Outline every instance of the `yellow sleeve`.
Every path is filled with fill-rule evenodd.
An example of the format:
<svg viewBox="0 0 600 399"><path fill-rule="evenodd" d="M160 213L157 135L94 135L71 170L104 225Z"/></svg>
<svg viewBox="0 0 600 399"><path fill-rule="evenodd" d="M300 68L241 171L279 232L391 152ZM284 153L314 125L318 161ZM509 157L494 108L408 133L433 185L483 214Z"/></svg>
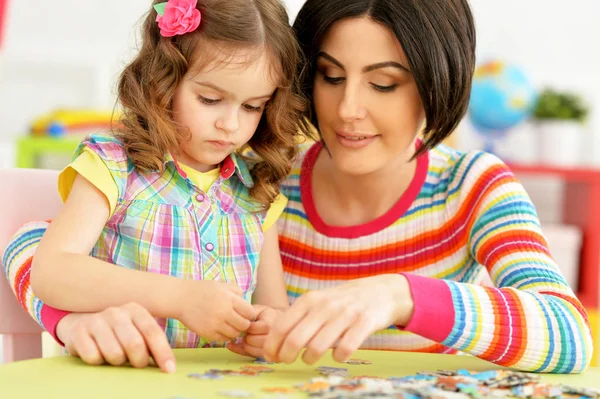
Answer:
<svg viewBox="0 0 600 399"><path fill-rule="evenodd" d="M263 232L269 231L267 230L274 225L283 212L287 204L288 200L283 194L279 194L273 202L271 206L267 212L265 219L263 223Z"/></svg>
<svg viewBox="0 0 600 399"><path fill-rule="evenodd" d="M58 190L63 202L68 198L77 174L81 175L89 181L105 195L109 203L110 211L111 216L114 212L118 197L118 188L108 168L99 155L89 149L85 149L79 156L60 173L58 180Z"/></svg>

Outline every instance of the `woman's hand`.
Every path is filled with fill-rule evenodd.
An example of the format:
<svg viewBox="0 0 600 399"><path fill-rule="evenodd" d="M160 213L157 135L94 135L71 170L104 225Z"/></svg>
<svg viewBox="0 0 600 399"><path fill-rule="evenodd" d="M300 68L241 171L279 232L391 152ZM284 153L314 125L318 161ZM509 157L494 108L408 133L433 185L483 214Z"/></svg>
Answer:
<svg viewBox="0 0 600 399"><path fill-rule="evenodd" d="M70 354L81 358L85 363L96 365L107 363L116 366L120 366L128 362L134 367L141 368L148 366L151 357L162 370L170 373L175 372L175 357L164 332L155 319L146 309L135 303L110 308L100 312L84 314L72 313L66 316L58 323L56 331L58 337L64 344Z"/></svg>
<svg viewBox="0 0 600 399"><path fill-rule="evenodd" d="M344 361L373 333L393 325L406 326L411 319L414 305L407 280L403 275L382 275L355 280L340 286L323 290L310 292L297 299L283 315L276 320L265 342L265 355L268 360L287 363L294 362L303 348L307 348L302 357L307 364L314 364L330 348L335 346L333 356L336 361Z"/></svg>

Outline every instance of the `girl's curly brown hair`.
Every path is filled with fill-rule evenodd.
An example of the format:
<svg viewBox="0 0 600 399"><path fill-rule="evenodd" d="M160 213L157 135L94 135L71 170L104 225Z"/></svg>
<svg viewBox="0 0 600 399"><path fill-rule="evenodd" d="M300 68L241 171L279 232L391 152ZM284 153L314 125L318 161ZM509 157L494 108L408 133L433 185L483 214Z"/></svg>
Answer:
<svg viewBox="0 0 600 399"><path fill-rule="evenodd" d="M250 47L265 49L271 57L273 66L280 77L280 82L273 96L268 102L257 129L248 144L256 159L251 171L254 182L249 194L266 209L279 193L279 184L290 172L293 159L297 153L296 137L298 133L298 124L307 103L299 94L296 70L301 58L293 31L289 25L287 12L280 0L199 0L197 6L203 16L199 27L196 31L171 38L162 37L156 21L157 14L152 7L143 24L142 33L142 45L138 55L122 72L118 85L118 99L123 108L119 129L114 133L123 143L126 152L136 167L142 171L163 170L165 155L170 152L177 152L186 132L177 129L172 116L172 99L177 88L190 68L213 61L217 54L210 49L229 50ZM154 5L165 0L155 0Z"/></svg>

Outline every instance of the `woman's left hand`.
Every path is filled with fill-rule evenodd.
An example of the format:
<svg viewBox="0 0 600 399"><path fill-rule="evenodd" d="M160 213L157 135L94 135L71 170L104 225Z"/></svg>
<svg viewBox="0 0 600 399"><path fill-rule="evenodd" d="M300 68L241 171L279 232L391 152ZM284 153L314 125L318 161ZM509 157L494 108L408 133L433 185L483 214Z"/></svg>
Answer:
<svg viewBox="0 0 600 399"><path fill-rule="evenodd" d="M296 300L291 307L278 318L268 334L264 347L266 358L271 361L287 363L291 363L295 361L303 348L307 348L302 357L305 363L312 364L321 358L328 349L334 346L333 357L336 361L344 361L374 332L395 325L405 326L411 319L414 306L407 279L403 276L387 274L354 280L337 287L307 293Z"/></svg>

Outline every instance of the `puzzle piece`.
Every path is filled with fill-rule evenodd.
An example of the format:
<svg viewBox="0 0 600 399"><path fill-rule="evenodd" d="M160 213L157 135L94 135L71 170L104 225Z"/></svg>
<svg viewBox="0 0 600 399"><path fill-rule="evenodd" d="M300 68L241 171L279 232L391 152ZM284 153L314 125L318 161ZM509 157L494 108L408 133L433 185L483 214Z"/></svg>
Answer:
<svg viewBox="0 0 600 399"><path fill-rule="evenodd" d="M237 398L249 398L254 396L252 392L241 390L221 390L223 391L219 391L219 394L223 396Z"/></svg>
<svg viewBox="0 0 600 399"><path fill-rule="evenodd" d="M276 393L285 394L292 393L296 390L295 389L287 387L263 387L263 391L270 393Z"/></svg>
<svg viewBox="0 0 600 399"><path fill-rule="evenodd" d="M274 369L273 368L260 365L245 365L247 366L242 366L242 369L245 370L253 371L259 373L270 373L274 371Z"/></svg>
<svg viewBox="0 0 600 399"><path fill-rule="evenodd" d="M274 362L270 362L263 358L259 358L261 357L254 359L254 363L263 365L274 364Z"/></svg>
<svg viewBox="0 0 600 399"><path fill-rule="evenodd" d="M332 367L326 366L322 366L315 369L318 371L323 375L328 376L335 376L346 377L350 374L348 374L348 370L346 368Z"/></svg>
<svg viewBox="0 0 600 399"><path fill-rule="evenodd" d="M344 363L354 365L368 365L372 364L372 362L368 360L354 359L349 359L342 362Z"/></svg>
<svg viewBox="0 0 600 399"><path fill-rule="evenodd" d="M218 380L223 378L223 376L217 373L214 373L208 372L203 374L199 373L192 373L188 374L188 377L193 379L206 380Z"/></svg>

